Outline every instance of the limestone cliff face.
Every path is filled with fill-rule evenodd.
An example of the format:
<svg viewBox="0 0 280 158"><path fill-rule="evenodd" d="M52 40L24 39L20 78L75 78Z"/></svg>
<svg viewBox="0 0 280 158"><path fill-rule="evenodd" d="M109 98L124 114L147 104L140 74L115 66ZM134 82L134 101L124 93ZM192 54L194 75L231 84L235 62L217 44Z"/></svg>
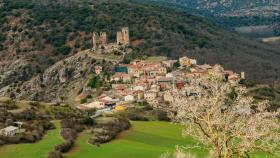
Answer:
<svg viewBox="0 0 280 158"><path fill-rule="evenodd" d="M5 63L0 63L0 89L10 84L16 83L19 81L23 81L27 80L31 78L33 74L30 63L26 60L22 59L18 59L14 61L8 61Z"/></svg>
<svg viewBox="0 0 280 158"><path fill-rule="evenodd" d="M9 95L14 97L18 99L25 99L43 101L63 101L67 99L73 95L76 95L79 90L83 88L90 74L94 73L94 66L97 64L106 64L106 62L100 59L96 59L92 54L92 52L84 51L58 62L49 68L45 70L42 74L38 75L23 83L18 86L14 87L10 84L4 87L2 86L0 90L0 96L5 96ZM107 65L112 65L111 63Z"/></svg>

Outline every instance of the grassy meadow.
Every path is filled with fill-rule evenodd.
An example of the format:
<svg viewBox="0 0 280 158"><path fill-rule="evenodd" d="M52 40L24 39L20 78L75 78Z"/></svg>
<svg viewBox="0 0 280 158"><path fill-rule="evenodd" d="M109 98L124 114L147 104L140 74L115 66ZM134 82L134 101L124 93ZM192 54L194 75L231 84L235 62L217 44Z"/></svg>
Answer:
<svg viewBox="0 0 280 158"><path fill-rule="evenodd" d="M111 142L106 144L100 145L100 147L90 145L87 142L90 137L90 135L86 133L80 136L77 143L75 148L69 153L65 155L68 158L155 158L166 152L170 152L174 151L176 145L195 145L197 142L190 138L183 138L181 135L182 130L181 126L164 122L153 121L149 122L143 122L132 122L132 129L123 133L115 140ZM192 149L190 152L195 154L200 157L205 157L208 152L204 149Z"/></svg>
<svg viewBox="0 0 280 158"><path fill-rule="evenodd" d="M24 144L6 145L0 148L0 157L3 158L43 158L47 157L48 152L52 150L56 144L59 144L63 142L62 138L61 138L59 133L60 131L60 124L59 122L55 122L56 128L55 130L52 130L48 132L42 140L36 143L32 144Z"/></svg>
<svg viewBox="0 0 280 158"><path fill-rule="evenodd" d="M179 125L156 121L145 122L139 121L132 121L132 127L131 129L120 134L117 139L109 143L103 144L98 147L92 145L87 142L91 135L84 131L79 137L74 147L71 151L64 155L65 158L158 158L162 154L166 152L172 153L174 150L176 145L189 146L194 146L198 143L193 139L189 137L183 138L182 135L182 127ZM56 144L62 143L62 139L59 134L60 127L59 122L54 122L57 128L48 132L44 138L44 139L34 144L25 144L7 145L0 148L0 158L46 158L49 151L53 149ZM193 148L188 150L188 152L193 154L200 158L206 158L208 153L207 149L199 148ZM253 158L278 158L267 154L258 152L250 156Z"/></svg>

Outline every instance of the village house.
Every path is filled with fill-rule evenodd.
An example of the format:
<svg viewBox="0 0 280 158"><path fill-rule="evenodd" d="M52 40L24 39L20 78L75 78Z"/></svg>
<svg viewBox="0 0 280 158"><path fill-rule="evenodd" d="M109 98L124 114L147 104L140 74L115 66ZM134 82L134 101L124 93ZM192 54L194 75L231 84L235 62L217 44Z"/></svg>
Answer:
<svg viewBox="0 0 280 158"><path fill-rule="evenodd" d="M132 90L137 91L144 91L145 90L144 86L138 85L132 88L134 89Z"/></svg>
<svg viewBox="0 0 280 158"><path fill-rule="evenodd" d="M138 101L142 101L144 98L144 91L138 90L136 91L133 92L133 93L137 100Z"/></svg>
<svg viewBox="0 0 280 158"><path fill-rule="evenodd" d="M20 131L19 127L12 126L8 126L10 127L7 127L3 129L0 130L0 135L3 136L10 137L15 135L19 133L20 133Z"/></svg>
<svg viewBox="0 0 280 158"><path fill-rule="evenodd" d="M128 68L128 74L135 77L139 77L144 74L144 70L140 69L142 68L136 65L130 65L126 68Z"/></svg>
<svg viewBox="0 0 280 158"><path fill-rule="evenodd" d="M112 106L117 104L115 103L117 103L121 100L118 98L113 98L109 96L105 95L102 95L98 97L100 103L101 101L103 103L107 106Z"/></svg>
<svg viewBox="0 0 280 158"><path fill-rule="evenodd" d="M157 79L157 83L160 87L160 89L165 90L174 89L175 87L175 78L173 77L161 77Z"/></svg>
<svg viewBox="0 0 280 158"><path fill-rule="evenodd" d="M150 89L151 92L156 92L157 94L160 90L160 86L155 84L151 86Z"/></svg>
<svg viewBox="0 0 280 158"><path fill-rule="evenodd" d="M125 82L131 82L132 79L130 75L129 74L121 73L117 73L111 77L111 81L115 81L116 82L120 81Z"/></svg>
<svg viewBox="0 0 280 158"><path fill-rule="evenodd" d="M142 76L151 77L155 77L159 75L165 75L167 73L167 69L160 64L162 63L158 63L146 64L144 61L140 60L135 60L130 63L132 64L127 65L128 70L128 74L130 74L130 75L138 78Z"/></svg>
<svg viewBox="0 0 280 158"><path fill-rule="evenodd" d="M93 108L97 109L101 109L105 108L105 106L104 102L96 101L94 101L88 104L83 104L79 106L83 109L85 108L86 109L93 109Z"/></svg>
<svg viewBox="0 0 280 158"><path fill-rule="evenodd" d="M142 60L136 60L138 59L134 60L131 62L129 63L132 65L142 67L146 65L144 61Z"/></svg>
<svg viewBox="0 0 280 158"><path fill-rule="evenodd" d="M124 97L124 101L129 102L134 102L135 100L134 96L132 95L128 95Z"/></svg>

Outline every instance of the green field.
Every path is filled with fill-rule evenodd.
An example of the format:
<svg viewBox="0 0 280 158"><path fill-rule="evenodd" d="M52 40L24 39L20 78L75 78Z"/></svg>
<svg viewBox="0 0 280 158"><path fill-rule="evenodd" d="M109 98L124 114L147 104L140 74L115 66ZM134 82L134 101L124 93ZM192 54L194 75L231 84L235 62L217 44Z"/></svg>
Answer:
<svg viewBox="0 0 280 158"><path fill-rule="evenodd" d="M132 128L128 131L124 132L115 140L109 143L101 145L100 148L87 143L91 135L85 132L79 137L75 146L70 152L64 155L67 158L158 158L162 153L174 151L176 145L188 146L192 146L196 145L196 141L189 137L183 138L181 135L182 130L181 126L164 122L155 121L145 122L140 121L138 122L132 122ZM49 131L47 135L44 138L44 139L34 144L25 144L9 145L0 147L0 158L46 158L49 151L51 151L55 145L61 143L62 139L59 134L60 127L59 126L59 122L55 122L57 129ZM193 154L200 158L207 157L207 150L199 148L195 148L187 151ZM253 158L278 158L262 153L257 153L250 156Z"/></svg>
<svg viewBox="0 0 280 158"><path fill-rule="evenodd" d="M68 158L155 158L168 151L171 152L174 150L176 145L193 145L197 143L191 138L182 138L181 134L182 130L179 125L172 124L165 122L156 122L132 122L132 127L129 131L125 132L117 139L109 143L101 145L100 147L93 146L87 143L90 136L89 134L83 134L79 139L76 147L70 153L65 156ZM205 157L207 151L203 149L194 149L190 152L195 153L200 157Z"/></svg>
<svg viewBox="0 0 280 158"><path fill-rule="evenodd" d="M40 141L36 143L32 144L24 144L8 145L1 147L0 148L0 157L3 158L42 158L47 157L48 152L52 150L56 144L59 144L63 142L63 141L59 134L60 130L60 127L59 122L55 122L55 124L57 128L54 130L49 131L44 138Z"/></svg>

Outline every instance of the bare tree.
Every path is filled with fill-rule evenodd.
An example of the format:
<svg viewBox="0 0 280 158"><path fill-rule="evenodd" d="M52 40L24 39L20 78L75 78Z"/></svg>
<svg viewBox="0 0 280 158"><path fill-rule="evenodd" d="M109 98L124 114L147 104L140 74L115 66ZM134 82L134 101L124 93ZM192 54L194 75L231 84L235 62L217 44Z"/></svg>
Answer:
<svg viewBox="0 0 280 158"><path fill-rule="evenodd" d="M276 116L279 116L279 112L267 112L268 102L255 102L252 97L247 95L247 91L246 88L239 86L233 87L227 82L223 80L222 70L218 68L211 72L207 78L199 83L200 87L203 87L203 91L195 96L187 97L178 95L170 108L174 121L182 123L185 126L184 133L193 137L211 147L210 157L220 158L245 157L250 157L251 152L258 150L267 152L271 154L275 154L279 155L280 151L279 147L280 137L280 123Z"/></svg>
<svg viewBox="0 0 280 158"><path fill-rule="evenodd" d="M164 153L164 154L159 157L161 158L197 158L197 157L189 153L185 153L183 149L182 149L178 146L177 145L176 150L173 154L168 153Z"/></svg>

